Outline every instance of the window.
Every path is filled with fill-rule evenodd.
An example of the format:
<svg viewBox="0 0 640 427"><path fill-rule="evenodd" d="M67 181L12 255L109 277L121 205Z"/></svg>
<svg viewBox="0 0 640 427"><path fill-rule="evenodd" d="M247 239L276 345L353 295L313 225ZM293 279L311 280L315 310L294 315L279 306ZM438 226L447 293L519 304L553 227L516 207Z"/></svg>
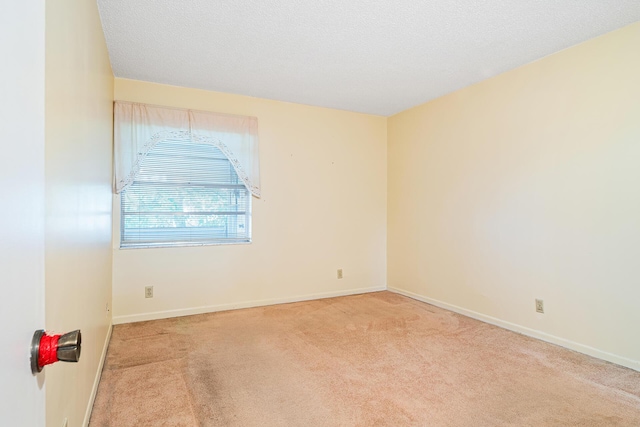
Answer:
<svg viewBox="0 0 640 427"><path fill-rule="evenodd" d="M212 144L195 142L189 138L159 141L146 155L132 184L121 192L121 248L171 246L182 246L250 242L251 234L251 195L237 174L228 158Z"/></svg>
<svg viewBox="0 0 640 427"><path fill-rule="evenodd" d="M121 195L121 248L199 245L251 242L251 197L260 197L258 118L117 101L114 104L114 192Z"/></svg>

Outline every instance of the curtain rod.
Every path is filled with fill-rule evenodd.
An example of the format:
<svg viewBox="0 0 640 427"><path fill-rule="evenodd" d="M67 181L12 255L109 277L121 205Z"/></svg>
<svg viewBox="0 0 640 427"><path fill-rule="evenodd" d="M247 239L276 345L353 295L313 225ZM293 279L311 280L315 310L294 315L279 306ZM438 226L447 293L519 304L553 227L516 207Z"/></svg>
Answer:
<svg viewBox="0 0 640 427"><path fill-rule="evenodd" d="M137 102L114 100L113 103L127 104L134 105L141 105L149 107L160 108L174 110L199 113L208 114L213 114L226 116L230 117L247 118L253 118L257 120L258 117L235 114L222 113L210 111L183 108L167 106Z"/></svg>

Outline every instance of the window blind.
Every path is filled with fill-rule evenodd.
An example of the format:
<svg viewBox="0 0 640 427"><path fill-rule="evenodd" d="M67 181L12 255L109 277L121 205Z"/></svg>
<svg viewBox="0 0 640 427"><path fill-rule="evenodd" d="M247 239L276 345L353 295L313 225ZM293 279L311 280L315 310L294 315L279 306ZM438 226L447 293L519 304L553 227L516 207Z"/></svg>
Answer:
<svg viewBox="0 0 640 427"><path fill-rule="evenodd" d="M146 156L141 164L139 173L132 184L121 195L121 247L179 246L250 242L250 219L251 195L237 175L232 165L225 155L213 145L194 142L190 140L167 140L158 143Z"/></svg>

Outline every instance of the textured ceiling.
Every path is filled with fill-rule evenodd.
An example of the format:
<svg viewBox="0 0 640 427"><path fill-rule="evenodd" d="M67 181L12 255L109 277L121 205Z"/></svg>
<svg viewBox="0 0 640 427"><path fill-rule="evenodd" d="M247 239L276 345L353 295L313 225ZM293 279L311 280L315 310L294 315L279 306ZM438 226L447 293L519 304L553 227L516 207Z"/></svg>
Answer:
<svg viewBox="0 0 640 427"><path fill-rule="evenodd" d="M640 20L640 0L333 0L97 0L115 76L382 115L390 115L599 35Z"/></svg>

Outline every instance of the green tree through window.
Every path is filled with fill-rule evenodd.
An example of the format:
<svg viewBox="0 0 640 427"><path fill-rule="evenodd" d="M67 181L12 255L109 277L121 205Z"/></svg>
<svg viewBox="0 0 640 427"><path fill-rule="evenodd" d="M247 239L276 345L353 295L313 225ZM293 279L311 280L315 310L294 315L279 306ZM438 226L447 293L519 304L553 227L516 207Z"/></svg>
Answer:
<svg viewBox="0 0 640 427"><path fill-rule="evenodd" d="M227 158L219 149L212 145L185 140L172 140L158 143L147 155L141 164L140 171L134 182L121 194L121 247L174 246L250 242L250 218L251 196Z"/></svg>

